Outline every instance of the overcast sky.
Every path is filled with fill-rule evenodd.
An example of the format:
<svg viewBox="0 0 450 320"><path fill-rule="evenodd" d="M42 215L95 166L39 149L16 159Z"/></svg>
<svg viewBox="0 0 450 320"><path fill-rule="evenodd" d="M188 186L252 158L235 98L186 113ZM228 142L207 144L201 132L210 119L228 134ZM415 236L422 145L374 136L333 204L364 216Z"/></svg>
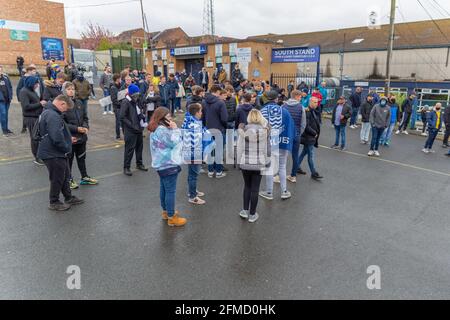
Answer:
<svg viewBox="0 0 450 320"><path fill-rule="evenodd" d="M215 0L216 35L244 38L253 35L259 35L269 33L297 33L324 30L337 29L367 25L369 13L372 9L378 11L382 23L388 23L390 7L390 0L339 0ZM56 2L64 2L66 7L66 19L68 38L79 38L80 31L84 29L87 22L91 21L106 27L115 33L131 29L142 27L139 1L132 1L127 3L103 5L109 3L125 2L128 0L59 0ZM144 10L147 16L150 31L161 31L165 29L180 26L191 36L201 35L203 30L203 0L144 0ZM402 12L406 21L429 20L428 16L420 6L417 0L397 0L398 7L396 22L404 22L403 18L398 12ZM450 0L420 0L435 19L450 18ZM103 6L91 6L99 4Z"/></svg>

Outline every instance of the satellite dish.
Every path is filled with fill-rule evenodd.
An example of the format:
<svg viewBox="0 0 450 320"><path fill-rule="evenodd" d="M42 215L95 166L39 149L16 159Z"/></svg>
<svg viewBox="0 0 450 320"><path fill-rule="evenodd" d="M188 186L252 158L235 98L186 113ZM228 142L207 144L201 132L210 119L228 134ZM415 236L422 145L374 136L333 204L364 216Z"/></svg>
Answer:
<svg viewBox="0 0 450 320"><path fill-rule="evenodd" d="M367 22L369 30L370 29L379 29L381 24L380 12L379 8L371 8L368 12L368 22Z"/></svg>

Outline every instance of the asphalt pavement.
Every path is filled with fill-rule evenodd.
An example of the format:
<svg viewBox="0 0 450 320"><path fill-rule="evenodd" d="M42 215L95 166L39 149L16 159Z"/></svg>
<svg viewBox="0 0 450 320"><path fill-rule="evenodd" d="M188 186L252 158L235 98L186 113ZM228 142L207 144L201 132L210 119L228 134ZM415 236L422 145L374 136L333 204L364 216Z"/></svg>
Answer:
<svg viewBox="0 0 450 320"><path fill-rule="evenodd" d="M218 180L200 176L199 190L206 192L206 206L195 207L187 202L186 167L178 180L177 208L189 223L181 229L169 228L160 218L158 176L152 169L149 173L136 172L132 178L122 175L123 146L88 152L88 174L100 178L100 185L78 189L74 194L85 199L86 203L63 214L48 212L48 177L45 167L36 167L29 159L0 163L0 299L423 299L450 298L450 214L450 161L437 141L435 154L424 155L421 151L425 138L414 136L395 136L391 148L381 148L382 159L367 158L368 147L359 144L358 131L349 129L349 144L347 153L327 148L334 143L334 132L328 121L323 130L320 148L317 153L317 169L326 178L321 182L312 181L308 176L300 176L297 183L287 185L294 196L285 202L279 199L279 187L275 187L277 199L271 202L261 199L258 208L260 219L254 224L241 220L238 214L241 209L243 181L239 171L231 167L227 178ZM77 265L81 271L81 290L69 290L66 285L68 266ZM381 273L381 290L368 290L368 266L379 266ZM150 162L146 144L145 159ZM302 168L308 171L305 160Z"/></svg>

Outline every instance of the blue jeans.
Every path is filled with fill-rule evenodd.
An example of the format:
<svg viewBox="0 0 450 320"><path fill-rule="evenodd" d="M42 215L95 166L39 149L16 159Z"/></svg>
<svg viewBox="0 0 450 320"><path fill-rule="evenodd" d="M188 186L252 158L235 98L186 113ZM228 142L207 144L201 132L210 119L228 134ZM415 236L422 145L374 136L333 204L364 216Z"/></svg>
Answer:
<svg viewBox="0 0 450 320"><path fill-rule="evenodd" d="M299 136L294 138L292 154L293 164L291 175L291 177L295 177L297 176L297 172L299 168L300 164L299 159L300 151L300 147L301 137Z"/></svg>
<svg viewBox="0 0 450 320"><path fill-rule="evenodd" d="M372 138L370 151L378 151L380 140L385 129L383 128L379 128L373 127L372 130Z"/></svg>
<svg viewBox="0 0 450 320"><path fill-rule="evenodd" d="M308 162L311 173L311 174L315 174L316 172L315 166L314 163L314 145L304 145L303 150L299 158L299 162L300 166L305 156L308 156Z"/></svg>
<svg viewBox="0 0 450 320"><path fill-rule="evenodd" d="M352 109L352 113L350 123L350 125L356 125L357 118L359 111L359 106L358 108L354 108Z"/></svg>
<svg viewBox="0 0 450 320"><path fill-rule="evenodd" d="M197 197L197 186L198 176L200 172L201 166L202 165L196 164L191 164L189 165L188 166L188 177L189 197L191 199L193 199Z"/></svg>
<svg viewBox="0 0 450 320"><path fill-rule="evenodd" d="M181 104L182 98L176 98L175 101L175 110L181 110Z"/></svg>
<svg viewBox="0 0 450 320"><path fill-rule="evenodd" d="M8 104L4 102L0 102L0 120L1 126L3 133L8 133L9 130L8 125L8 114L10 105L8 102Z"/></svg>
<svg viewBox="0 0 450 320"><path fill-rule="evenodd" d="M109 89L106 88L104 89L103 90L104 97L106 97L110 96L110 92ZM112 105L108 105L104 107L104 111L107 112L113 111L112 110Z"/></svg>
<svg viewBox="0 0 450 320"><path fill-rule="evenodd" d="M383 145L384 144L389 144L391 141L392 136L396 123L391 123L384 131L382 135L380 143Z"/></svg>
<svg viewBox="0 0 450 320"><path fill-rule="evenodd" d="M210 173L214 173L214 172L218 173L222 173L223 171L224 166L223 165L223 149L220 153L222 157L222 159L220 159L221 164L218 164L215 160L213 164L208 165L208 172ZM226 133L224 132L222 133L223 137L223 146L225 149L226 139ZM217 153L215 149L212 153L212 156L216 157ZM211 139L215 140L215 136Z"/></svg>
<svg viewBox="0 0 450 320"><path fill-rule="evenodd" d="M429 134L425 145L425 149L432 149L434 142L438 134L439 130L434 128L432 129L428 129Z"/></svg>
<svg viewBox="0 0 450 320"><path fill-rule="evenodd" d="M338 146L339 146L339 141L341 137L341 147L344 148L346 144L346 125L336 125L335 126L334 125L336 134L335 145Z"/></svg>
<svg viewBox="0 0 450 320"><path fill-rule="evenodd" d="M178 174L168 176L164 177L160 177L160 196L161 206L163 211L167 212L169 217L173 217L175 213L175 207L176 189Z"/></svg>

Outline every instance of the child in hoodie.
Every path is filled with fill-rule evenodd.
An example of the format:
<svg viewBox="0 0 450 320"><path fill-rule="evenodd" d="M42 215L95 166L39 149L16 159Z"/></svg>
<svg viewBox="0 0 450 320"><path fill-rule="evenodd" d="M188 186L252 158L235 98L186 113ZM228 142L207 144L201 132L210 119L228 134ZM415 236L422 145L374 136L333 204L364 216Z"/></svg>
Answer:
<svg viewBox="0 0 450 320"><path fill-rule="evenodd" d="M182 151L184 160L188 165L188 176L189 198L189 202L196 205L203 205L207 202L200 198L206 194L197 190L197 182L203 160L204 142L204 136L207 130L203 127L202 120L202 104L194 103L189 105L182 128L183 144L183 151Z"/></svg>

